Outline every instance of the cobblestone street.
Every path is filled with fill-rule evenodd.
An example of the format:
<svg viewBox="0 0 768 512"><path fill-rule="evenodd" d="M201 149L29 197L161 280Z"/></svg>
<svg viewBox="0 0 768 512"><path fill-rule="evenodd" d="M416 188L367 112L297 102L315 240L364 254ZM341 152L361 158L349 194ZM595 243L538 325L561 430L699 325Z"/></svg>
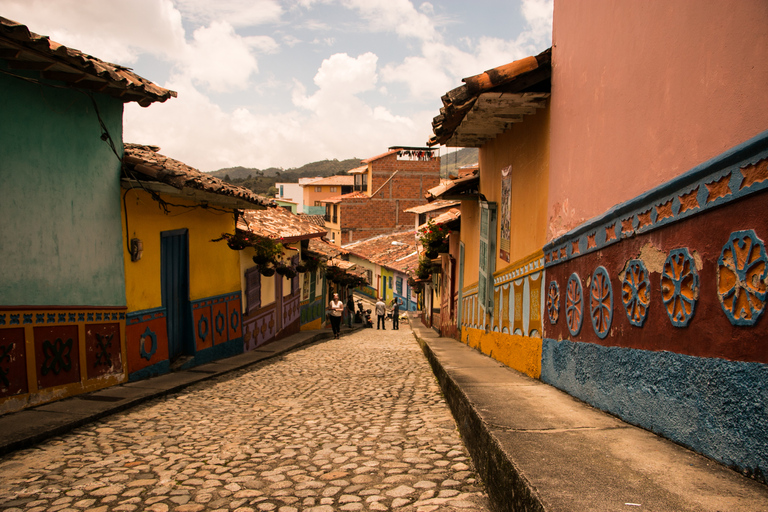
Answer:
<svg viewBox="0 0 768 512"><path fill-rule="evenodd" d="M7 511L132 511L137 510L193 512L202 511L333 511L337 510L488 511L486 497L425 358L406 323L399 331L364 329L337 340L329 340L185 389L38 445L0 459L0 509Z"/></svg>

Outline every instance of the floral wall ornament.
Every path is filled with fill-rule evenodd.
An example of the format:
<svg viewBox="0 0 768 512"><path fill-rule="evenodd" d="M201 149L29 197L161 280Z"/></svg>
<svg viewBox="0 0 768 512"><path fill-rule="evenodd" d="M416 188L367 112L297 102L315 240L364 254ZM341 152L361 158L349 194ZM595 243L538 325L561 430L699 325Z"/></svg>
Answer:
<svg viewBox="0 0 768 512"><path fill-rule="evenodd" d="M622 283L622 301L630 324L638 327L642 327L647 317L650 300L650 282L648 270L642 260L635 259L628 262L627 268Z"/></svg>
<svg viewBox="0 0 768 512"><path fill-rule="evenodd" d="M717 272L718 294L722 309L733 325L747 326L755 324L765 309L766 295L766 278L768 271L766 252L764 244L756 235L753 230L745 230L731 233L728 242L724 245L719 259Z"/></svg>
<svg viewBox="0 0 768 512"><path fill-rule="evenodd" d="M559 287L556 281L552 280L550 283L547 295L547 299L546 306L549 319L551 324L556 324L559 318L559 314L560 296Z"/></svg>
<svg viewBox="0 0 768 512"><path fill-rule="evenodd" d="M693 259L686 248L672 250L664 262L661 278L661 287L662 299L671 322L676 327L686 327L693 316L699 290L699 276Z"/></svg>
<svg viewBox="0 0 768 512"><path fill-rule="evenodd" d="M612 321L613 313L613 299L612 288L609 275L605 267L601 266L594 271L590 287L590 308L592 324L596 334L602 339L608 335Z"/></svg>
<svg viewBox="0 0 768 512"><path fill-rule="evenodd" d="M583 300L583 288L578 274L574 273L569 278L566 291L565 313L569 331L573 337L578 335L582 326L584 309Z"/></svg>

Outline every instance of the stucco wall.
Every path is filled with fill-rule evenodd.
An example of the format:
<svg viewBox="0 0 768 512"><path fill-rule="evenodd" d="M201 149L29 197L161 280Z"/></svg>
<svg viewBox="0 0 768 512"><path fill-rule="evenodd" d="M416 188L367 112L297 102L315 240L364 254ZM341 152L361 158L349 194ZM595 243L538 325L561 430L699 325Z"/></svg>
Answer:
<svg viewBox="0 0 768 512"><path fill-rule="evenodd" d="M0 236L2 243L0 273L0 302L4 305L125 305L123 263L121 248L119 159L102 139L98 118L91 100L82 93L32 84L0 74L0 113L0 174L2 181L0 196ZM95 94L98 110L117 147L122 149L122 102Z"/></svg>
<svg viewBox="0 0 768 512"><path fill-rule="evenodd" d="M548 204L549 225L548 240L562 234L581 222L670 179L767 129L768 125L768 102L764 101L768 79L768 30L768 3L763 0L725 2L718 0L652 0L637 2L555 0L554 11L550 190Z"/></svg>
<svg viewBox="0 0 768 512"><path fill-rule="evenodd" d="M497 234L501 232L502 217L501 190L501 173L503 168L510 167L511 175L510 229L510 261L501 260L497 251L496 269L500 269L541 249L545 242L549 157L549 108L541 109L534 115L525 116L524 122L514 124L512 128L484 145L479 151L480 175L480 191L487 199L498 203L498 211Z"/></svg>
<svg viewBox="0 0 768 512"><path fill-rule="evenodd" d="M161 232L187 228L189 245L190 299L194 300L228 293L240 290L240 266L239 251L232 251L225 242L210 242L226 232L232 233L234 229L233 215L221 212L196 208L170 207L171 213L166 216L147 192L135 189L127 192L125 199L128 216L128 238L140 238L144 246L142 260L131 263L129 253L125 254L126 294L129 311L138 311L162 306L161 285ZM163 197L167 202L194 207L194 203L177 198Z"/></svg>

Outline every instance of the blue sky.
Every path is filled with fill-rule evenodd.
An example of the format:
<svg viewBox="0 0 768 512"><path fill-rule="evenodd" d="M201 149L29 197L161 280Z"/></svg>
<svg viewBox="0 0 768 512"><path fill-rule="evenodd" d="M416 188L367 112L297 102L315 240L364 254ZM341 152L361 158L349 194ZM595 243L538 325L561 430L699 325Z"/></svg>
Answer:
<svg viewBox="0 0 768 512"><path fill-rule="evenodd" d="M552 0L403 1L399 0L0 0L0 15L25 24L32 31L105 60L133 68L140 76L178 92L178 98L145 109L129 103L125 111L124 141L161 146L161 152L206 172L237 165L248 167L293 167L328 158L364 158L377 155L394 145L423 146L431 134L431 119L439 113L441 95L462 84L461 79L548 48L551 44Z"/></svg>

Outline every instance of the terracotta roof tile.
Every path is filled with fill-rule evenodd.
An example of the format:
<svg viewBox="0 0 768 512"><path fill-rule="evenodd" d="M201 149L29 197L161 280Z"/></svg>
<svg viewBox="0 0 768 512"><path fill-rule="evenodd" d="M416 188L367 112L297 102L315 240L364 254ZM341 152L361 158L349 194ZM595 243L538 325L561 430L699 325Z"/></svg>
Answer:
<svg viewBox="0 0 768 512"><path fill-rule="evenodd" d="M160 87L136 74L129 68L103 61L80 51L57 43L44 36L33 33L24 25L0 16L0 55L7 61L27 70L38 70L43 78L66 83L71 87L108 94L125 102L135 102L145 107L154 102L163 102L172 97L177 97L177 92Z"/></svg>
<svg viewBox="0 0 768 512"><path fill-rule="evenodd" d="M456 220L461 217L461 213L459 209L453 208L448 211L441 214L429 220L438 226L446 224ZM419 226L418 229L422 229L426 227L429 222Z"/></svg>
<svg viewBox="0 0 768 512"><path fill-rule="evenodd" d="M335 175L331 176L312 181L309 185L313 186L330 185L343 185L354 186L354 177L346 175Z"/></svg>
<svg viewBox="0 0 768 512"><path fill-rule="evenodd" d="M314 238L309 240L309 250L327 258L337 258L338 256L348 254L348 252L342 248L323 239Z"/></svg>
<svg viewBox="0 0 768 512"><path fill-rule="evenodd" d="M371 199L368 195L363 192L355 191L350 193L337 196L335 196L318 200L322 203L339 203L347 199Z"/></svg>
<svg viewBox="0 0 768 512"><path fill-rule="evenodd" d="M367 164L376 160L398 153L399 149L392 149L384 153L361 161L361 163L366 164Z"/></svg>
<svg viewBox="0 0 768 512"><path fill-rule="evenodd" d="M324 215L313 215L302 213L298 213L299 217L303 220L324 228L325 226L325 222Z"/></svg>
<svg viewBox="0 0 768 512"><path fill-rule="evenodd" d="M238 199L238 208L246 208L255 206L268 207L276 206L274 200L257 195L247 188L232 185L217 178L193 168L179 161L160 154L158 146L150 146L125 143L123 160L124 164L122 176L123 180L136 180L144 182L157 182L169 185L180 191L187 189L200 190L216 196L228 197Z"/></svg>
<svg viewBox="0 0 768 512"><path fill-rule="evenodd" d="M457 200L437 200L430 203L410 208L405 210L405 212L420 214L425 213L432 212L440 209L453 207L454 206L460 205L461 201Z"/></svg>
<svg viewBox="0 0 768 512"><path fill-rule="evenodd" d="M318 238L326 234L326 230L306 220L284 208L275 208L263 210L246 210L242 217L238 219L237 228L244 231L248 231L255 234L273 239L280 239L285 242L289 243L305 239Z"/></svg>
<svg viewBox="0 0 768 512"><path fill-rule="evenodd" d="M551 48L535 56L531 56L494 68L475 76L464 78L465 84L447 92L441 99L443 103L440 114L433 119L432 125L434 134L427 143L428 146L443 145L454 147L478 147L507 129L515 122L522 122L524 114L534 113L537 108L543 107L549 95L549 81L551 77ZM473 110L472 120L466 115ZM488 128L480 131L480 127Z"/></svg>
<svg viewBox="0 0 768 512"><path fill-rule="evenodd" d="M405 272L410 264L411 268L413 260L416 257L417 248L416 231L411 231L382 235L343 246L349 252L377 264L388 268Z"/></svg>

